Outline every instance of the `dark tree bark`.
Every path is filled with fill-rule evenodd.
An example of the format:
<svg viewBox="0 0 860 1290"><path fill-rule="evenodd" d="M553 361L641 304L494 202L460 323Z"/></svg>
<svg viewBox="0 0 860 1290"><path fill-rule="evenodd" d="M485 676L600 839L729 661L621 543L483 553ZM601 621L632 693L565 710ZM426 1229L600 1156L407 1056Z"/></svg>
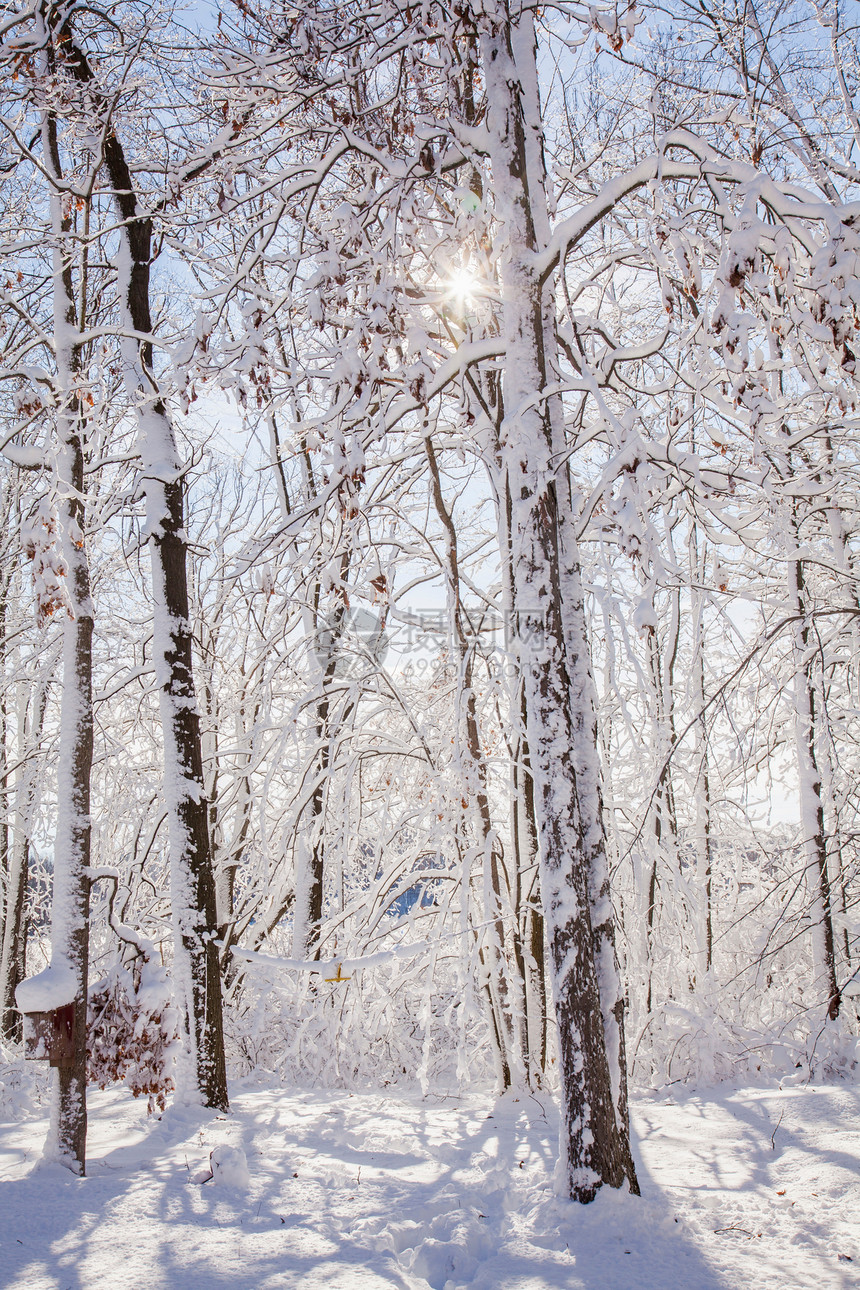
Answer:
<svg viewBox="0 0 860 1290"><path fill-rule="evenodd" d="M797 620L795 631L795 741L800 787L800 809L803 843L807 858L808 878L813 909L813 969L817 985L826 993L827 1015L831 1021L839 1016L841 995L837 980L831 884L829 874L821 777L816 750L816 709L813 670L809 649L809 634L803 565L799 558L788 561L789 593ZM792 516L795 541L799 543L798 521Z"/></svg>
<svg viewBox="0 0 860 1290"><path fill-rule="evenodd" d="M153 221L139 201L128 161L84 51L75 44L70 24L64 18L61 37L65 65L76 80L87 87L105 126L103 161L120 219L125 247L118 274L121 320L136 335L123 341L124 379L128 395L136 411L149 525L154 605L153 634L156 672L159 678L165 762L165 794L169 818L172 899L175 934L176 973L184 1004L195 1090L206 1106L228 1109L220 975L217 947L217 908L201 750L200 721L194 685L187 569L188 547L184 524L185 478L177 450L173 427L153 368L150 272L153 259Z"/></svg>
<svg viewBox="0 0 860 1290"><path fill-rule="evenodd" d="M86 1088L86 1031L88 972L91 828L90 785L93 752L92 651L94 621L85 541L84 418L74 379L80 368L80 346L65 339L76 331L77 317L69 242L71 219L61 216L61 195L55 191L51 199L54 211L55 323L58 377L64 402L59 418L61 445L60 460L61 532L71 617L64 626L64 662L58 790L58 823L55 847L52 917L52 962L67 960L75 975L73 1057L72 1065L58 1067L52 1126L57 1140L49 1146L84 1175L87 1125ZM43 144L56 180L61 176L56 117L50 115L43 131Z"/></svg>
<svg viewBox="0 0 860 1290"><path fill-rule="evenodd" d="M514 629L519 644L541 857L541 889L551 958L561 1063L562 1159L568 1195L589 1202L603 1184L637 1188L621 1094L623 1050L616 1044L610 1058L596 953L595 915L601 928L613 923L601 875L596 875L589 831L590 815L581 811L577 780L592 732L584 711L574 711L574 696L587 690L585 657L569 652L562 593L562 554L567 568L579 564L571 534L562 553L553 424L547 401L548 373L544 286L534 264L538 243L534 208L545 201L544 161L526 135L540 123L533 18L525 13L514 20L477 18L488 103L487 145L493 172L495 211L501 230L500 266L506 360L503 387L506 415L500 433L502 479L498 495L510 490Z"/></svg>

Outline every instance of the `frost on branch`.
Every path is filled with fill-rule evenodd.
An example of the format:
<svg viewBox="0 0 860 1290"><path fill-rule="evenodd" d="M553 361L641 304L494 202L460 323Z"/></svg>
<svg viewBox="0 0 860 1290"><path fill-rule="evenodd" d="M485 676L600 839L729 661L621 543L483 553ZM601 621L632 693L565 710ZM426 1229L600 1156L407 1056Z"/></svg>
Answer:
<svg viewBox="0 0 860 1290"><path fill-rule="evenodd" d="M618 7L610 9L589 8L589 19L592 30L606 36L613 51L618 52L623 46L624 42L633 40L636 26L644 19L633 4L629 4L623 17L619 14Z"/></svg>

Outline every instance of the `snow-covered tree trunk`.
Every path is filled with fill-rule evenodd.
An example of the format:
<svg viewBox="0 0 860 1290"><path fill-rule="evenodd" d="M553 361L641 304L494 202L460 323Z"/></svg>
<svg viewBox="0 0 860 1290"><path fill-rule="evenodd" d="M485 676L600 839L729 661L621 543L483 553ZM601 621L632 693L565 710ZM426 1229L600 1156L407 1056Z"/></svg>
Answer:
<svg viewBox="0 0 860 1290"><path fill-rule="evenodd" d="M0 949L4 938L6 906L6 888L9 863L9 795L8 714L9 677L7 631L9 595L15 564L7 552L8 564L0 576Z"/></svg>
<svg viewBox="0 0 860 1290"><path fill-rule="evenodd" d="M59 487L69 490L59 511L71 615L64 627L63 679L58 767L58 813L54 852L51 947L51 970L67 969L74 975L74 1057L71 1066L58 1066L46 1156L55 1156L83 1175L85 1169L87 1117L86 1102L86 1028L88 973L91 823L90 808L90 780L93 750L92 661L93 616L87 556L84 546L83 455L79 422L75 430L71 412L58 462Z"/></svg>
<svg viewBox="0 0 860 1290"><path fill-rule="evenodd" d="M150 271L154 253L152 219L139 205L135 184L114 123L104 136L104 162L121 225L117 264L124 384L138 422L138 442L151 557L153 608L153 654L159 693L164 746L164 787L169 825L171 888L176 984L185 1016L190 1076L182 1095L220 1109L228 1107L217 933L216 897L202 761L199 711L194 686L187 569L188 543L184 525L184 474L170 417L153 367ZM66 66L78 82L88 87L103 112L107 109L89 62L65 27Z"/></svg>
<svg viewBox="0 0 860 1290"><path fill-rule="evenodd" d="M53 272L53 318L57 404L57 488L61 543L68 603L63 631L63 680L57 772L57 825L55 838L51 930L51 961L47 970L17 987L17 1002L23 1013L74 1004L72 1063L57 1067L45 1154L83 1175L85 1169L87 1121L86 1068L91 826L90 788L93 748L92 669L93 612L85 538L83 412L78 380L80 369L79 327L73 282L71 220L65 210L56 116L47 111L42 122L42 153L50 187ZM45 49L51 49L50 35L44 27ZM45 53L46 73L52 59Z"/></svg>
<svg viewBox="0 0 860 1290"><path fill-rule="evenodd" d="M583 858L588 869L593 940L607 1056L617 1118L628 1157L626 1163L629 1177L636 1177L630 1152L625 1030L625 992L618 966L615 932L615 918L610 887L610 871L603 807L602 770L600 760L597 724L597 706L585 612L585 601L577 548L573 540L572 523L562 524L564 558L562 572L562 610L570 672L573 745Z"/></svg>
<svg viewBox="0 0 860 1290"><path fill-rule="evenodd" d="M692 696L695 709L695 760L696 786L695 793L698 914L697 918L698 946L698 960L704 973L711 972L713 957L712 869L713 855L708 727L705 699L704 591L694 593L692 681ZM705 550L699 546L698 525L695 516L691 520L689 549L691 568L691 586L703 589L705 581Z"/></svg>
<svg viewBox="0 0 860 1290"><path fill-rule="evenodd" d="M339 579L333 599L329 598L320 579L314 584L311 634L316 665L314 670L317 693L314 704L313 723L314 752L309 774L310 788L309 800L301 813L301 827L296 846L294 908L292 951L294 957L319 959L325 896L327 839L326 834L326 816L329 784L337 726L346 719L347 712L331 713L347 621L348 600L347 581L352 553L348 545L339 559ZM311 478L311 494L315 492Z"/></svg>
<svg viewBox="0 0 860 1290"><path fill-rule="evenodd" d="M512 630L514 598L512 575L510 533L511 499L507 489L498 513L506 655L516 661L515 677L510 689L511 761L511 831L516 891L514 908L522 950L523 1000L522 1051L527 1078L536 1087L540 1086L547 1062L547 998L545 929L540 890L538 834L535 811L535 793L526 731L527 720L517 640ZM495 444L497 459L501 461L499 445Z"/></svg>
<svg viewBox="0 0 860 1290"><path fill-rule="evenodd" d="M320 940L324 906L326 839L326 801L331 759L332 730L331 721L331 687L336 675L338 652L347 605L341 601L336 606L327 623L323 624L318 614L317 641L325 634L328 657L321 661L320 692L315 707L313 728L315 741L310 802L306 811L306 837L300 838L296 869L293 956L300 958L320 958Z"/></svg>
<svg viewBox="0 0 860 1290"><path fill-rule="evenodd" d="M500 435L502 466L511 498L510 531L515 630L519 642L541 858L541 886L552 965L553 990L560 1045L562 1114L560 1184L574 1200L591 1201L603 1184L637 1188L626 1127L616 1108L617 1083L610 1073L592 921L591 872L577 788L576 720L572 710L571 687L583 684L569 667L583 668L585 660L568 657L563 620L559 510L552 424L546 402L547 364L542 282L535 265L537 242L532 203L543 198L543 179L528 162L525 132L538 126L537 78L534 30L530 13L512 20L500 5L477 21L488 102L487 147L492 166L495 212L499 228L502 323L506 352L503 393L506 412Z"/></svg>
<svg viewBox="0 0 860 1290"><path fill-rule="evenodd" d="M570 464L558 474L561 613L571 687L570 693L573 746L584 859L588 871L594 948L607 1052L615 1106L624 1139L629 1143L629 1123L624 1022L625 994L618 967L615 939L615 919L611 896L597 723L597 701L592 669L573 504ZM524 108L524 150L529 180L529 195L537 245L544 246L551 236L543 148L543 126L535 53L536 41L532 18L520 22L511 47L519 68L527 67L519 82ZM543 338L547 377L551 385L560 385L554 275L543 286ZM546 401L556 461L567 461L563 400L557 393ZM627 1161L629 1176L635 1178L631 1157Z"/></svg>
<svg viewBox="0 0 860 1290"><path fill-rule="evenodd" d="M849 677L860 661L860 600L856 572L842 507L834 501L827 513L833 555L841 587L841 593L858 613L852 616L848 625L848 637ZM837 779L831 743L826 750L825 792L830 808L829 832L833 841L831 856L834 863L833 870L839 894L838 900L841 948L847 974L851 976L852 956L848 886L848 870L843 853L844 840L835 785ZM825 450L827 466L832 472L834 453L831 439L828 435L825 439Z"/></svg>
<svg viewBox="0 0 860 1290"><path fill-rule="evenodd" d="M175 932L174 971L186 1018L194 1089L206 1106L228 1109L219 963L215 942L218 922L208 814L203 773L199 715L193 681L192 639L187 580L187 541L184 526L184 480L173 431L164 402L152 383L150 356L136 341L124 343L127 391L137 404L139 439L150 541L153 596L153 649L158 682L164 746L164 786L169 825L172 915ZM144 266L148 277L150 246L138 247L135 231L126 224L125 254L121 256L121 288L128 311L129 329L146 335L150 329L148 298L139 287Z"/></svg>
<svg viewBox="0 0 860 1290"><path fill-rule="evenodd" d="M321 932L325 898L326 866L326 816L329 778L335 728L331 709L344 633L347 626L348 597L347 584L352 556L351 542L340 552L336 587L327 590L321 577L315 579L305 620L312 647L310 660L316 689L312 727L314 743L312 762L308 772L309 798L300 810L294 854L294 889L290 896L293 906L292 954L297 959L320 958ZM273 445L272 459L278 470L280 506L285 517L290 513L274 418L272 418ZM303 444L302 455L304 489L309 500L317 498L317 483L314 468ZM266 925L266 935L285 912L288 901L278 903ZM283 339L278 333L278 347L286 362Z"/></svg>
<svg viewBox="0 0 860 1290"><path fill-rule="evenodd" d="M525 1059L530 1082L539 1088L546 1070L547 1058L547 1001L544 920L540 897L539 852L534 803L534 788L527 741L524 734L515 743L512 765L512 830L518 894L516 905L520 921L520 935L524 950L525 986ZM525 729L525 714L521 713L522 724Z"/></svg>
<svg viewBox="0 0 860 1290"><path fill-rule="evenodd" d="M671 755L675 739L673 708L674 671L679 639L680 618L678 590L674 588L668 637L664 645L655 625L650 622L646 627L646 650L653 697L652 721L656 782L649 814L653 849L651 860L646 900L646 1011L649 1015L653 1009L654 963L660 884L660 863L665 859L669 873L677 882L680 876L677 818L675 808Z"/></svg>
<svg viewBox="0 0 860 1290"><path fill-rule="evenodd" d="M46 666L40 670L27 703L20 704L18 745L20 759L15 782L15 806L5 892L5 913L2 948L0 952L0 1007L2 1011L2 1034L8 1039L19 1041L21 1037L21 1016L16 1004L16 991L25 974L26 947L25 906L34 811L41 760L39 748L52 668Z"/></svg>
<svg viewBox="0 0 860 1290"><path fill-rule="evenodd" d="M158 395L147 408L145 385L138 385L141 459L145 479L153 590L153 643L164 743L164 788L169 824L172 916L175 931L174 972L186 1017L194 1086L204 1105L226 1110L228 1102L224 1051L221 988L216 938L218 921L207 804L204 787L199 718L193 679L192 642L188 600L182 469L166 410ZM130 383L143 368L131 360L125 371ZM139 323L131 325L139 332L148 330Z"/></svg>
<svg viewBox="0 0 860 1290"><path fill-rule="evenodd" d="M479 955L484 968L499 1083L504 1090L528 1072L525 1060L525 967L513 924L508 881L503 894L503 859L490 808L487 768L481 738L473 680L473 644L470 640L462 605L457 528L443 493L441 474L431 435L424 439L430 475L430 491L436 513L443 527L445 550L443 561L448 595L452 640L452 656L457 666L457 709L464 727L457 742L464 808L471 821L473 835L478 839L483 881L484 915L487 925ZM514 981L507 980L512 960L516 968Z"/></svg>
<svg viewBox="0 0 860 1290"><path fill-rule="evenodd" d="M803 564L802 559L789 557L787 570L789 601L795 620L793 649L795 670L794 685L794 727L799 786L802 844L805 853L812 922L813 956L813 988L819 1002L826 1002L828 1019L836 1020L840 1006L840 992L837 984L831 888L829 875L821 776L818 766L816 747L816 719L813 669L811 660ZM792 527L796 544L799 538L797 521L793 516Z"/></svg>
<svg viewBox="0 0 860 1290"><path fill-rule="evenodd" d="M0 575L0 963L11 899L10 876L11 849L10 840L13 836L10 829L10 786L11 776L10 763L9 716L12 673L8 634L10 594L17 563L8 537L10 529L16 540L18 525L14 524L11 501L12 491L4 480L3 501L0 519L7 534L7 544L3 553L4 567ZM4 980L0 969L0 1032L5 1033Z"/></svg>

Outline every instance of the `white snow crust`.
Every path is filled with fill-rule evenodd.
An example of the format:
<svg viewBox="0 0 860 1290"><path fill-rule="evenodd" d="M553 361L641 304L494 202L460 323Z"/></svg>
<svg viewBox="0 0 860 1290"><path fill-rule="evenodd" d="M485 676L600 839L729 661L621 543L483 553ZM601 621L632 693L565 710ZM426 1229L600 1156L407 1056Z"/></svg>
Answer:
<svg viewBox="0 0 860 1290"><path fill-rule="evenodd" d="M77 990L77 980L76 975L67 959L61 955L55 954L51 964L36 975L21 982L16 988L16 1000L18 1007L23 1013L46 1012L66 1005L74 1000Z"/></svg>
<svg viewBox="0 0 860 1290"><path fill-rule="evenodd" d="M240 1188L244 1188L250 1185L250 1178L246 1155L240 1147L222 1144L212 1150L210 1157L210 1163L213 1181L220 1185Z"/></svg>
<svg viewBox="0 0 860 1290"><path fill-rule="evenodd" d="M549 1097L412 1097L248 1087L234 1092L230 1117L175 1105L158 1121L125 1092L91 1093L90 1158L85 1180L57 1166L38 1165L44 1126L32 1121L0 1124L0 1280L5 1290L176 1290L293 1290L736 1290L846 1290L857 1285L860 1266L860 1092L855 1085L793 1086L640 1098L633 1104L642 1199L606 1191L584 1208L557 1199L550 1183L556 1151L556 1113ZM239 1185L199 1185L212 1163L248 1178Z"/></svg>

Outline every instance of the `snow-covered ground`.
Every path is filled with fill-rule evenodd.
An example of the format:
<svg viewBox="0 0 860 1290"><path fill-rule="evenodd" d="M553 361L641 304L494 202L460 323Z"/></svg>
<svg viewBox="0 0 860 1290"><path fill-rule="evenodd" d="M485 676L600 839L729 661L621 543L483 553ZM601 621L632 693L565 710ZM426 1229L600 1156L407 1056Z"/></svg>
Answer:
<svg viewBox="0 0 860 1290"><path fill-rule="evenodd" d="M55 1166L37 1167L45 1124L36 1120L0 1125L0 1285L18 1290L173 1290L289 1290L378 1290L474 1287L478 1290L748 1290L836 1289L860 1286L860 1089L843 1085L740 1090L638 1100L634 1105L643 1199L605 1193L584 1209L557 1200L551 1189L556 1121L549 1098L406 1098L400 1095L251 1088L235 1093L230 1117L171 1109L158 1121L122 1092L92 1094L89 1175L84 1181ZM213 1149L215 1153L215 1177L205 1182Z"/></svg>

